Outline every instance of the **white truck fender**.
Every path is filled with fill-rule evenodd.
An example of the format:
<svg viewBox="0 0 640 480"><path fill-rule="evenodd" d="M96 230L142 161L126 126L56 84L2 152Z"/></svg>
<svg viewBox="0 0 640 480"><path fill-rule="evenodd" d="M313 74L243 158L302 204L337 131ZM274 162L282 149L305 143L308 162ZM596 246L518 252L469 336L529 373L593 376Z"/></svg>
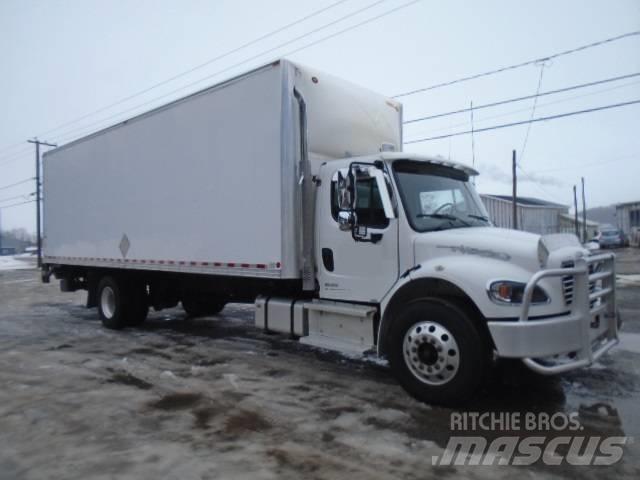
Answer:
<svg viewBox="0 0 640 480"><path fill-rule="evenodd" d="M440 280L446 282L449 286L462 292L475 306L485 318L517 316L520 309L516 306L504 306L494 304L489 297L487 291L488 285L495 280L504 279L526 282L531 274L517 265L496 259L488 258L471 258L458 255L452 255L421 262L404 272L394 286L381 301L381 319L378 330L378 348L379 352L389 325L390 320L387 314L389 308L399 292L410 284L424 280ZM434 292L425 291L422 296L433 296Z"/></svg>

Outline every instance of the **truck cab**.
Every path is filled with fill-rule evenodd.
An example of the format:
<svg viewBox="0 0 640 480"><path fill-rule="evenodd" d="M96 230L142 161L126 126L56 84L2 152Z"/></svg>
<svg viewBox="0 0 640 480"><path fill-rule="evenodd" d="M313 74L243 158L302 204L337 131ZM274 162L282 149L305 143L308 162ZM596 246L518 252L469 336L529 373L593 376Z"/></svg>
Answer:
<svg viewBox="0 0 640 480"><path fill-rule="evenodd" d="M358 305L352 316L362 318L362 309L371 306L376 312L366 318L366 327L350 331L347 312L331 330L331 317L310 314L309 332L302 341L329 349L366 351L371 349L388 358L396 376L411 394L426 401L450 403L468 396L478 386L494 357L522 359L528 367L542 374L559 373L590 364L617 342L614 257L610 254L590 254L573 235L556 234L543 236L494 227L471 181L478 172L457 162L405 153L382 153L375 155L322 162L315 178L315 244L318 292L317 307Z"/></svg>

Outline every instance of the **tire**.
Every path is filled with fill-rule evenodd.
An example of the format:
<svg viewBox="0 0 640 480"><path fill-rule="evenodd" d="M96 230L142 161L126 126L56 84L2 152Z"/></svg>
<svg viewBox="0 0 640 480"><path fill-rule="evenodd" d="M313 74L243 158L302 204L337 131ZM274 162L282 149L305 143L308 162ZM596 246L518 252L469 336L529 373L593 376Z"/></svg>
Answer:
<svg viewBox="0 0 640 480"><path fill-rule="evenodd" d="M448 301L434 298L420 300L410 303L396 316L389 332L389 360L392 372L403 388L416 399L429 404L459 405L468 401L478 389L484 379L489 367L489 353L486 341L472 320L463 309Z"/></svg>
<svg viewBox="0 0 640 480"><path fill-rule="evenodd" d="M615 311L616 317L617 329L619 330L621 329L624 322L623 321L622 317L618 308L616 308L616 313Z"/></svg>
<svg viewBox="0 0 640 480"><path fill-rule="evenodd" d="M146 297L141 287L136 290L131 283L122 280L112 276L105 276L100 281L98 285L97 292L98 310L100 318L104 327L111 329L121 329L128 326L141 324L146 318L148 311L148 306Z"/></svg>
<svg viewBox="0 0 640 480"><path fill-rule="evenodd" d="M215 315L219 313L224 309L226 302L219 299L213 299L211 300L186 296L181 301L182 306L189 317L197 317L211 315Z"/></svg>
<svg viewBox="0 0 640 480"><path fill-rule="evenodd" d="M149 310L149 305L148 296L145 284L130 284L130 286L132 307L129 315L127 319L127 325L132 326L140 326L146 321Z"/></svg>

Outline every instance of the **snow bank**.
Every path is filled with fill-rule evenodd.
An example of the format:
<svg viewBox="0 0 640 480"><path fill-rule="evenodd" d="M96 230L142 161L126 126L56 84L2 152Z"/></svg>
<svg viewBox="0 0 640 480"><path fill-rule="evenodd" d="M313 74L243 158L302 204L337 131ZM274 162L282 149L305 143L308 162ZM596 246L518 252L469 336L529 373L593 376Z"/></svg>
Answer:
<svg viewBox="0 0 640 480"><path fill-rule="evenodd" d="M640 274L617 274L617 284L620 286L640 286Z"/></svg>
<svg viewBox="0 0 640 480"><path fill-rule="evenodd" d="M26 257L24 256L0 256L0 271L3 270L31 269L36 267L35 261L35 257L31 256Z"/></svg>
<svg viewBox="0 0 640 480"><path fill-rule="evenodd" d="M636 353L640 353L640 333L622 332L619 335L620 339L620 343L617 348L619 349Z"/></svg>

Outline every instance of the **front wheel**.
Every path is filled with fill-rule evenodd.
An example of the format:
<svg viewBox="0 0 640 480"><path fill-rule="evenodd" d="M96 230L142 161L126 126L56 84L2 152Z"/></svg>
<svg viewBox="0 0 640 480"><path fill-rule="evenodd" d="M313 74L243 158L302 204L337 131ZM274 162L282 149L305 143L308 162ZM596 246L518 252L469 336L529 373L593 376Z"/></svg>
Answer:
<svg viewBox="0 0 640 480"><path fill-rule="evenodd" d="M462 309L449 301L437 299L426 299L413 302L397 315L391 328L390 339L389 359L392 371L404 389L417 399L427 403L452 405L466 402L479 387L485 375L488 365L488 353L486 343L473 321Z"/></svg>

